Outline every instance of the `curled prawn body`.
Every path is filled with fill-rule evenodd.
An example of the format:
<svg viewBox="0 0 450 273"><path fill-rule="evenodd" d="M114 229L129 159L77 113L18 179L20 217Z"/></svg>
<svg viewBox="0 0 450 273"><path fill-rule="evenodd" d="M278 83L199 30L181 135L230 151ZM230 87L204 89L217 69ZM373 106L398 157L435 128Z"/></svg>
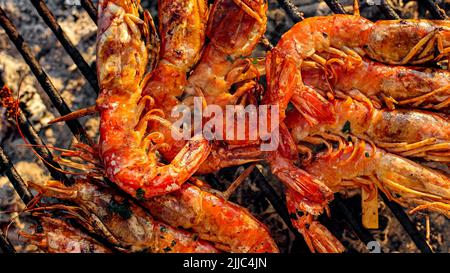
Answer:
<svg viewBox="0 0 450 273"><path fill-rule="evenodd" d="M357 15L334 15L332 16L308 18L298 23L286 33L282 37L276 48L294 59L305 83L319 87L328 92L330 88L345 91L350 91L355 88L369 98L386 98L401 105L409 105L440 109L447 107L450 100L449 95L449 75L447 71L436 69L429 71L423 69L388 65L416 65L432 62L437 62L449 56L450 30L448 22L420 20L382 21L372 22ZM325 72L327 79L319 72ZM316 74L321 74L320 80Z"/></svg>
<svg viewBox="0 0 450 273"><path fill-rule="evenodd" d="M220 107L225 110L228 106L254 104L255 98L261 87L257 81L260 75L258 70L248 58L252 53L266 30L267 16L267 4L265 0L218 0L212 6L206 34L209 39L199 62L189 78L188 91L192 94L203 94L206 104ZM244 140L236 140L230 131L234 132L235 128L230 128L240 123L249 124L246 116L231 120L225 114L222 125L224 140L220 145L215 145L209 157L199 169L201 173L216 171L222 168L261 160L263 156L259 148L258 140L250 140L249 134L246 130ZM233 87L235 87L235 92L232 92Z"/></svg>
<svg viewBox="0 0 450 273"><path fill-rule="evenodd" d="M333 190L337 191L350 185L359 186L375 185L387 195L390 199L410 208L417 208L414 210L427 210L439 212L448 217L450 216L450 180L446 175L399 156L387 152L363 141L358 141L347 143L344 147L330 153L326 153L318 154L313 162L305 166L305 170L313 176L322 181ZM330 166L336 166L331 169Z"/></svg>
<svg viewBox="0 0 450 273"><path fill-rule="evenodd" d="M343 246L324 226L314 219L314 216L321 214L331 200L333 200L333 191L323 182L297 166L294 162L299 162L296 144L287 127L284 123L280 123L280 137L278 150L267 154L267 160L273 173L287 186L285 190L287 206L293 226L302 234L311 252L330 253L342 253L345 249Z"/></svg>
<svg viewBox="0 0 450 273"><path fill-rule="evenodd" d="M336 62L328 65L332 75L327 75L322 68L302 68L302 78L305 84L314 88L319 91L328 92L330 88L337 92L341 92L347 94L358 91L364 96L377 103L379 108L382 104L386 104L389 108L394 109L396 105L401 106L408 106L424 108L430 108L440 110L448 109L449 92L450 84L450 75L449 71L433 68L409 67L388 65L372 61L368 59L364 58L359 65L351 66L342 65Z"/></svg>
<svg viewBox="0 0 450 273"><path fill-rule="evenodd" d="M429 209L448 215L448 177L403 157L413 157L436 161L448 162L449 133L448 118L444 112L448 109L450 84L448 72L440 69L417 67L429 63L436 65L449 57L449 22L408 20L372 22L357 15L335 15L323 17L313 17L301 21L283 35L276 47L267 55L266 62L267 89L262 103L277 105L280 110L280 148L267 157L272 170L288 187L286 193L288 206L294 226L303 234L310 248L319 251L339 252L343 248L330 233L317 224L312 228L313 216L322 213L332 198L332 193L347 187L358 187L370 195L363 205L363 210L377 208L375 195L377 186L394 200L406 206L416 206L416 210ZM327 151L314 156L311 146L325 145ZM299 162L298 153L308 155L300 169L294 162ZM399 109L405 106L443 111L440 113L422 110Z"/></svg>
<svg viewBox="0 0 450 273"><path fill-rule="evenodd" d="M138 9L139 1L133 0L102 0L99 4L99 18L98 22L99 26L97 37L97 58L100 63L97 67L98 76L99 76L100 89L111 92L113 88L118 89L124 93L128 93L132 94L138 90L147 65L148 52L144 39L143 41L144 28L149 28L147 24L139 18Z"/></svg>
<svg viewBox="0 0 450 273"><path fill-rule="evenodd" d="M110 250L83 232L71 226L66 222L59 219L48 217L40 217L40 224L42 228L42 232L34 232L32 235L24 232L20 232L20 235L25 238L28 242L37 246L42 250L48 253L110 253Z"/></svg>
<svg viewBox="0 0 450 273"><path fill-rule="evenodd" d="M374 23L362 17L353 15L334 15L332 16L324 16L308 18L296 24L287 32L283 35L276 47L282 51L298 60L305 60L316 57L317 52L334 52L336 48L349 52L351 48L359 48L362 41L354 37L363 37L365 32L371 29Z"/></svg>
<svg viewBox="0 0 450 273"><path fill-rule="evenodd" d="M146 110L151 111L153 108L161 110L165 119L171 124L176 120L171 115L173 109L182 103L180 99L184 94L187 83L187 75L200 58L201 53L205 40L206 23L208 18L208 10L206 1L184 0L169 1L162 0L158 2L158 14L161 19L159 23L160 41L160 47L158 59L155 69L146 76L142 94L143 98L150 96L154 100L153 105L147 105ZM164 144L165 148L158 151L163 155L165 159L172 160L183 148L187 142L183 140L174 140L172 137L172 127L164 123L160 123L148 118L149 123L147 129L148 132L158 132ZM141 121L145 122L146 117Z"/></svg>
<svg viewBox="0 0 450 273"><path fill-rule="evenodd" d="M161 8L166 22L159 26L162 32L161 39L162 47L161 54L161 60L149 79L144 90L144 94L150 94L159 100L168 116L175 105L192 106L194 97L201 97L206 104L213 104L225 109L226 105L234 105L240 101L248 101L250 96L260 88L259 84L254 80L259 77L259 73L247 57L254 49L265 31L267 18L265 13L267 8L265 1L221 0L213 4L207 21L207 16L200 12L202 8L184 9L183 13ZM260 160L262 157L260 152L247 141L235 141L229 140L226 145L214 145L211 152L198 171L202 173L213 172L221 168ZM176 155L185 141L174 141L169 129L162 129L165 137L165 142L171 145L169 151L161 151L165 158L170 160ZM166 71L173 72L175 68L181 73L173 73L168 76L159 70L159 66ZM237 90L234 94L230 92L232 85L238 83ZM188 7L195 7L200 1L183 1L192 3ZM224 135L227 134L227 123L223 121ZM205 37L209 38L208 42L201 48ZM187 80L186 73L195 66ZM198 21L192 21L194 16Z"/></svg>
<svg viewBox="0 0 450 273"><path fill-rule="evenodd" d="M251 79L260 74L254 69L247 70L247 73L242 73L242 66L246 64L245 58L250 55L255 48L266 29L267 15L266 17L267 3L263 0L220 0L215 2L212 8L207 30L207 36L210 41L203 52L201 60L193 72L189 79L189 88L196 90L200 90L208 104L214 104L224 107L228 104L234 105L241 94L231 94L229 91L234 83L247 79ZM195 95L199 91L192 91ZM241 73L234 73L238 70Z"/></svg>
<svg viewBox="0 0 450 273"><path fill-rule="evenodd" d="M158 3L158 12L160 20L160 35L161 43L159 55L159 60L154 71L149 74L143 90L143 95L151 95L155 100L155 104L161 108L168 117L173 108L181 103L178 97L182 96L187 83L187 74L200 58L205 39L206 24L208 17L208 10L206 1L182 0L171 1L161 0Z"/></svg>
<svg viewBox="0 0 450 273"><path fill-rule="evenodd" d="M58 198L76 203L78 207L66 206L60 208L68 211L69 215L73 216L86 228L94 233L100 234L121 251L130 252L145 251L155 253L213 253L218 251L211 244L195 238L195 235L183 230L177 229L155 220L150 214L131 200L124 197L111 188L103 185L96 185L84 180L78 180L72 187L66 187L61 183L57 181L50 181L38 184L34 183L33 186L41 191L44 195Z"/></svg>
<svg viewBox="0 0 450 273"><path fill-rule="evenodd" d="M420 64L432 61L437 61L449 56L450 36L450 23L445 20L389 20L387 21L379 21L375 23L370 31L366 31L365 35L361 37L361 44L366 44L364 51L369 58L385 63L398 65L409 64Z"/></svg>
<svg viewBox="0 0 450 273"><path fill-rule="evenodd" d="M277 47L298 59L304 60L311 59L320 60L316 54L323 52L349 57L354 60L358 60L362 57L366 56L379 62L398 65L413 64L419 64L431 61L437 61L448 55L450 43L450 24L445 21L419 20L393 20L372 22L358 15L333 15L308 18L298 23L284 34Z"/></svg>
<svg viewBox="0 0 450 273"><path fill-rule="evenodd" d="M185 184L182 189L172 194L160 196L154 198L143 203L145 207L149 208L153 215L162 221L168 223L172 226L179 226L197 233L201 239L207 240L215 243L215 247L227 251L241 253L256 253L266 252L270 253L279 252L278 248L271 237L267 227L256 219L245 209L218 196L193 185Z"/></svg>
<svg viewBox="0 0 450 273"><path fill-rule="evenodd" d="M289 130L289 125L284 124L285 116L285 110L290 102L299 85L301 85L301 78L296 71L296 64L293 58L274 48L268 55L266 60L267 80L267 89L262 102L271 105L278 105L280 112L280 122L278 127L279 133L278 148L276 151L268 152L266 157L273 173L291 190L301 196L304 206L304 210L314 215L320 214L329 201L333 200L333 194L331 190L321 182L313 178L305 171L297 167L294 163L298 158L295 139L293 139ZM322 100L317 108L315 104L305 104L311 113L326 116L322 119L328 120L332 117L327 107L326 101Z"/></svg>
<svg viewBox="0 0 450 273"><path fill-rule="evenodd" d="M313 136L331 139L329 134L346 137L349 133L361 139L370 140L379 147L406 157L419 157L427 160L449 162L448 154L450 147L450 125L447 117L437 113L411 109L398 109L394 110L382 109L377 109L368 101L359 101L348 97L344 99L337 99L329 101L327 110L332 114L333 119L322 120L318 118L315 124L309 122L296 110L288 111L286 122L291 129L291 133L297 143L311 141L318 145L321 141Z"/></svg>
<svg viewBox="0 0 450 273"><path fill-rule="evenodd" d="M143 83L150 50L146 44L144 39L151 37L150 32L149 14L144 21L139 18L138 9L139 1L110 1L104 0L99 3L99 28L97 40L97 63L100 86L101 91L97 101L97 107L100 113L100 154L105 166L107 176L124 190L135 197L138 192L143 192L145 198L177 190L196 170L209 153L209 145L207 141L200 139L194 140L184 146L169 165L161 165L153 147L162 140L153 134L147 135L146 130L146 123L150 120L161 121L161 117L151 111L145 115L145 119L141 121L141 116L148 100L141 100Z"/></svg>

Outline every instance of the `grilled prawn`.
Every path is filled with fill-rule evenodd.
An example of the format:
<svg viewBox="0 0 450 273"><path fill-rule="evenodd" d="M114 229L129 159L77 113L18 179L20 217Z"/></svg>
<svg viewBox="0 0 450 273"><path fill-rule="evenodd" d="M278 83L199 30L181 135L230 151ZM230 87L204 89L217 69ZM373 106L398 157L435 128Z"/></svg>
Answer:
<svg viewBox="0 0 450 273"><path fill-rule="evenodd" d="M275 253L279 251L266 226L253 217L247 210L218 196L191 184L185 184L181 190L169 195L159 196L142 203L145 207L149 208L152 214L157 218L173 226L179 226L197 233L201 239L214 242L216 247L230 252L241 253Z"/></svg>
<svg viewBox="0 0 450 273"><path fill-rule="evenodd" d="M199 62L189 78L188 90L193 94L203 94L206 104L212 104L225 110L226 106L256 104L256 97L260 94L261 87L258 82L259 76L259 71L248 58L256 47L266 29L267 17L267 4L265 0L220 0L215 2L212 8L207 30L207 35L209 42L206 46ZM216 171L222 168L261 160L263 156L257 140L251 140L246 130L244 140L232 140L235 136L231 132L237 131L233 127L240 123L249 124L246 117L234 117L223 116L223 136L224 140L213 148L210 156L200 168L198 172L205 173Z"/></svg>
<svg viewBox="0 0 450 273"><path fill-rule="evenodd" d="M189 78L189 89L195 89L191 93L198 94L199 90L205 97L206 103L218 105L223 108L227 105L235 105L238 101L247 91L244 87L240 92L230 93L232 85L239 82L256 78L259 74L256 70L246 58L252 53L266 29L267 17L266 15L267 5L264 0L219 0L212 6L210 19L208 24L207 35L209 42L206 47L199 63Z"/></svg>
<svg viewBox="0 0 450 273"><path fill-rule="evenodd" d="M303 60L320 60L318 53L327 52L359 61L361 57L366 56L379 62L395 65L420 64L438 61L448 56L450 43L450 23L446 21L418 20L381 20L374 23L358 15L337 15L308 18L298 23L285 34L276 47L285 49L288 53L298 57Z"/></svg>
<svg viewBox="0 0 450 273"><path fill-rule="evenodd" d="M325 70L323 67L302 67L302 77L304 84L313 87L323 94L331 90L335 93L342 93L348 96L355 96L368 98L380 108L385 105L392 110L398 107L408 107L448 111L448 107L450 98L450 71L434 68L397 66L389 65L373 61L364 57L358 65L346 65L343 58L327 54L326 58L328 63Z"/></svg>
<svg viewBox="0 0 450 273"><path fill-rule="evenodd" d="M297 84L301 85L301 79L296 72L296 64L291 57L275 49L268 53L266 66L267 80L267 89L263 99L263 103L271 105L277 105L280 110L280 123L278 127L279 132L278 149L267 154L267 159L270 165L272 172L287 186L287 190L291 190L302 196L306 203L309 203L307 211L313 214L317 214L316 206L323 207L333 199L332 191L321 182L312 178L309 174L297 167L294 163L297 156L297 152L296 145L290 134L288 127L284 124L285 116L285 111L296 88ZM329 115L327 109L322 104L317 107L313 105L308 109L312 113L319 115L323 115L325 120ZM309 107L309 104L305 103L305 107Z"/></svg>
<svg viewBox="0 0 450 273"><path fill-rule="evenodd" d="M260 87L256 80L259 76L259 72L247 58L251 54L265 31L267 18L265 13L267 8L265 1L219 0L212 5L207 26L204 15L198 16L195 8L186 9L182 12L178 11L163 9L162 18L177 18L172 20L167 19L160 25L162 46L161 55L161 61L144 89L144 93L155 97L155 101L161 105L166 115L170 115L170 111L177 105L192 106L194 97L201 97L205 103L217 105L225 109L225 106L252 101L251 97ZM243 164L261 159L261 152L246 141L234 142L228 141L223 145L214 145L208 159L201 166L198 172L205 173L212 172L224 167ZM164 136L170 146L169 151L162 151L163 156L170 160L179 152L184 141L173 141L171 131L166 129ZM186 82L185 74L195 63L195 68ZM227 122L223 122L224 139L228 139L227 134ZM201 53L204 35L208 38L208 42ZM236 86L236 92L231 94L232 86ZM197 17L199 21L192 21L192 17ZM164 71L158 71L158 67L164 67ZM197 3L199 1L184 1ZM196 7L192 3L189 7ZM188 13L195 13L196 16Z"/></svg>
<svg viewBox="0 0 450 273"><path fill-rule="evenodd" d="M325 183L318 178L313 176L295 164L299 159L295 142L285 124L281 122L279 130L280 137L278 150L267 154L267 160L273 173L287 186L285 190L287 208L290 214L291 221L293 225L303 236L311 252L330 253L340 253L345 250L344 246L322 225L313 216L321 214L331 200L333 200L333 192Z"/></svg>
<svg viewBox="0 0 450 273"><path fill-rule="evenodd" d="M160 0L158 4L158 15L161 19L159 23L160 45L158 60L155 69L146 76L145 82L142 93L142 100L149 98L151 102L146 108L149 112L140 121L143 127L147 126L148 135L147 142L155 143L156 147L160 146L158 150L166 159L171 160L182 150L186 143L184 139L176 140L172 137L172 124L176 120L171 115L174 108L183 103L179 98L183 97L188 82L187 75L200 58L201 52L205 41L206 23L208 19L208 10L206 1L186 0L178 0L174 1ZM152 109L160 109L166 121L162 119L156 119Z"/></svg>
<svg viewBox="0 0 450 273"><path fill-rule="evenodd" d="M78 218L83 225L94 233L100 234L121 250L128 251L173 252L216 252L215 247L232 252L279 252L266 227L256 219L245 209L224 199L188 183L176 192L145 200L140 198L140 204L149 209L152 215L132 201L106 185L96 184L80 179L74 186L66 187L61 183L56 181L51 181L44 183L33 183L33 186L45 195L75 202L79 207L66 207L65 209ZM181 227L194 233L192 233L172 227ZM204 240L214 243L214 247L207 243ZM162 222L154 220L153 215Z"/></svg>
<svg viewBox="0 0 450 273"><path fill-rule="evenodd" d="M376 152L364 151L359 141L355 149L346 148L342 135L350 137L350 133L401 155L446 162L448 155L448 120L446 114L406 109L390 111L381 108L386 104L392 110L398 105L445 110L449 102L449 74L445 70L410 67L430 63L436 64L449 56L449 22L427 21L381 21L373 23L357 15L335 15L305 19L283 35L277 46L267 55L266 62L267 89L262 103L279 106L280 112L280 146L277 151L267 154L272 171L287 185L288 208L292 215L303 215L293 219L293 223L305 237L310 247L322 251L337 251L339 245L330 234L321 228L309 229L305 222L312 220L311 215L320 214L332 198L332 192L337 190L335 185L348 186L349 182L339 178L348 175L361 182L367 171L381 170L384 163L390 162L398 172L395 178L383 172L378 179L385 180L402 195L402 199L394 199L403 204L406 202L447 214L448 177L399 156L380 149ZM312 156L312 151L304 145L305 141L312 145L325 144L330 158L325 156L317 158ZM299 169L295 164L298 160L298 153L308 152L308 163L318 168ZM356 184L372 193L369 199L374 199L375 185L381 188L384 184L373 179L373 183L362 183ZM372 160L373 168L358 165L366 154ZM349 165L342 172L339 159ZM320 172L331 173L325 177L321 176ZM426 179L435 179L431 183ZM388 195L388 189L382 188Z"/></svg>
<svg viewBox="0 0 450 273"><path fill-rule="evenodd" d="M365 187L376 186L385 193L392 200L406 207L414 209L413 211L424 210L436 211L450 218L450 179L446 175L399 156L387 152L361 140L355 139L351 142L345 143L344 146L330 152L319 153L313 162L306 165L305 170L310 174L323 182L335 191L348 187Z"/></svg>
<svg viewBox="0 0 450 273"><path fill-rule="evenodd" d="M98 76L101 90L97 102L97 107L100 113L100 155L105 166L107 176L125 191L134 196L139 192L143 192L146 198L177 190L193 174L208 155L210 150L209 142L201 138L190 141L177 154L170 164L165 165L160 162L156 154L157 146L161 139L158 134L147 134L147 124L150 120L162 123L166 123L160 115L161 109L152 109L144 114L144 109L152 104L153 99L148 97L142 97L142 91L149 54L152 44L146 44L145 39L150 40L153 36L150 32L149 13L144 21L139 18L138 10L139 0L104 0L99 2L99 14L97 46L97 58Z"/></svg>
<svg viewBox="0 0 450 273"><path fill-rule="evenodd" d="M335 99L327 102L328 107L324 110L330 112L329 119L315 118L316 124L309 122L295 109L288 110L286 121L296 142L300 145L301 141L317 144L324 144L331 148L324 139L334 140L335 138L329 134L346 137L349 133L362 139L370 140L379 147L405 157L412 157L435 161L450 162L450 124L446 115L437 113L411 109L400 109L392 110L375 108L369 99L360 101L348 97L344 99ZM313 106L317 100L313 96L300 98ZM304 145L297 147L311 158L311 152Z"/></svg>
<svg viewBox="0 0 450 273"><path fill-rule="evenodd" d="M165 253L169 252L178 253L213 253L218 251L210 244L201 240L197 240L194 234L175 228L153 219L151 215L131 200L121 195L113 189L104 185L90 183L89 181L79 179L72 187L67 187L58 181L50 181L43 183L34 183L31 185L45 195L76 203L78 207L68 206L61 206L61 208L66 210L69 214L73 216L87 229L94 233L99 234L106 239L112 244L116 246L118 250L129 252L146 251L154 253Z"/></svg>

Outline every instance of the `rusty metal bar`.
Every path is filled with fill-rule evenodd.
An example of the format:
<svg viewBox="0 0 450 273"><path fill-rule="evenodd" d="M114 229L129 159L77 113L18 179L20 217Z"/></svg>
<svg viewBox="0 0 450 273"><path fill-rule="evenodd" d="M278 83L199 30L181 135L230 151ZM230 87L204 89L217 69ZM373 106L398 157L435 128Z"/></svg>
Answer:
<svg viewBox="0 0 450 273"><path fill-rule="evenodd" d="M29 46L18 32L12 21L7 16L3 9L0 6L0 24L5 30L5 31L20 53L28 65L42 87L49 97L55 107L62 116L69 114L71 111L68 106L54 86L49 77L40 65L36 58L33 54ZM89 144L93 144L92 143L84 130L78 120L71 120L66 122L66 123L72 132L79 141Z"/></svg>
<svg viewBox="0 0 450 273"><path fill-rule="evenodd" d="M333 13L340 14L346 14L345 10L341 4L338 1L334 0L324 0L324 1L328 6Z"/></svg>
<svg viewBox="0 0 450 273"><path fill-rule="evenodd" d="M0 228L0 249L5 253L14 253L16 252L13 246L10 241L6 237L3 231Z"/></svg>
<svg viewBox="0 0 450 273"><path fill-rule="evenodd" d="M92 20L97 24L97 11L95 7L95 6L91 0L81 0L81 4L82 6L86 11Z"/></svg>
<svg viewBox="0 0 450 273"><path fill-rule="evenodd" d="M293 4L291 0L278 0L278 2L282 8L286 11L287 14L291 19L294 23L296 23L304 19L303 13Z"/></svg>
<svg viewBox="0 0 450 273"><path fill-rule="evenodd" d="M433 17L433 18L443 20L448 19L448 17L444 10L439 7L437 3L434 2L436 1L430 0L423 0L423 3Z"/></svg>
<svg viewBox="0 0 450 273"><path fill-rule="evenodd" d="M360 240L367 245L370 242L375 240L371 233L366 229L364 228L360 222L360 221L356 220L359 216L360 218L360 213L354 213L353 210L348 207L345 203L342 198L339 194L335 194L335 200L332 201L330 205L334 206L338 209L340 213L342 213L345 219L345 220L351 227Z"/></svg>
<svg viewBox="0 0 450 273"><path fill-rule="evenodd" d="M411 238L419 250L423 253L433 253L433 251L425 239L423 235L419 232L414 224L410 219L410 218L401 206L396 203L390 201L386 195L382 192L379 193L383 200L395 216L405 230Z"/></svg>
<svg viewBox="0 0 450 273"><path fill-rule="evenodd" d="M250 178L257 183L258 188L264 193L264 195L272 205L276 211L280 216L285 223L297 238L303 238L299 233L296 228L293 227L285 202L277 193L273 187L270 184L265 177L258 168L254 168L250 175Z"/></svg>
<svg viewBox="0 0 450 273"><path fill-rule="evenodd" d="M82 74L86 79L94 90L98 93L99 89L96 74L91 68L80 53L72 43L61 27L58 23L54 15L49 9L43 0L31 0L31 2L38 12L39 14L55 35L61 44L70 56Z"/></svg>
<svg viewBox="0 0 450 273"><path fill-rule="evenodd" d="M389 18L387 19L401 19L401 17L399 16L388 2L389 1L383 0L381 0L379 7L382 12Z"/></svg>
<svg viewBox="0 0 450 273"><path fill-rule="evenodd" d="M12 184L15 190L24 203L24 204L28 204L32 201L33 197L32 193L28 189L26 184L21 177L7 156L4 151L0 146L0 174L6 175Z"/></svg>
<svg viewBox="0 0 450 273"><path fill-rule="evenodd" d="M17 109L18 112L14 120L19 128L21 133L29 142L34 147L31 147L39 156L42 161L47 168L54 179L61 181L67 185L72 184L72 180L62 173L54 168L55 167L61 170L61 166L53 160L53 156L45 144L26 117L21 109ZM26 185L15 170L11 170L11 174L9 176L6 168L6 173L11 182L20 196L28 196L23 200L25 204L29 203L33 197L30 192L21 187L26 187ZM5 167L14 169L14 167L8 159L5 154L1 155L3 152L0 148L0 161ZM2 88L5 84L0 77L0 85Z"/></svg>
<svg viewBox="0 0 450 273"><path fill-rule="evenodd" d="M269 51L273 49L274 47L267 37L265 36L264 36L260 39L260 43L259 43L265 51Z"/></svg>
<svg viewBox="0 0 450 273"><path fill-rule="evenodd" d="M298 231L292 224L286 205L285 201L279 196L274 188L270 184L265 177L258 168L254 168L249 177L251 180L256 182L258 188L263 192L263 196L266 198L289 229L295 236L295 241L304 252L310 252L303 237ZM216 186L222 187L223 186L217 179L214 175L208 175L208 182L212 182Z"/></svg>

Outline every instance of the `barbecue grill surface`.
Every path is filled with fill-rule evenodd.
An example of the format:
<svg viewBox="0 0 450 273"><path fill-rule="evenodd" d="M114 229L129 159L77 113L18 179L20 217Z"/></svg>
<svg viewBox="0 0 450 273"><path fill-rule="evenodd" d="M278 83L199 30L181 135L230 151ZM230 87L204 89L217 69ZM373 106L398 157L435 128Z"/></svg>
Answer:
<svg viewBox="0 0 450 273"><path fill-rule="evenodd" d="M95 73L95 60L96 12L92 1L82 0L80 6L70 6L77 1L52 1L0 0L0 69L2 80L16 92L20 90L21 114L18 119L21 130L30 143L52 145L58 147L69 147L76 138L82 141L97 138L98 117L83 118L68 125L61 124L47 126L47 122L70 108L74 110L93 105L97 96ZM351 252L367 252L366 243L377 239L384 252L426 252L431 251L424 239L425 229L425 215L408 216L398 205L388 202L380 202L380 230L370 231L364 229L360 223L360 195L349 191L345 197L341 194L331 203L332 219L322 215L321 220ZM46 180L53 176L70 184L70 178L53 170L49 171L29 147L17 146L24 143L13 121L6 121L4 110L0 109L1 120L0 125L0 211L23 209L22 199L27 203L33 198L23 182L29 180ZM280 190L281 185L263 168L253 172L249 179L238 188L231 200L243 205L269 226L282 252L308 252L303 240L290 226ZM275 45L283 33L304 17L351 11L351 1L269 0L269 19L266 37ZM399 5L387 5L385 0L380 6L369 6L366 1L359 1L367 3L361 5L361 15L373 20L398 18L430 18L443 19L445 15L432 1L423 1L419 7L411 1L399 9ZM36 252L37 248L19 241L16 228L23 228L35 222L25 216L17 219L17 213L0 214L0 227L3 231L10 222L15 222L9 229L8 239L18 252ZM430 213L432 250L436 252L449 252L450 224L444 216ZM223 191L243 168L228 168L207 177L214 187ZM143 1L142 5L156 15L155 1ZM2 239L4 234L0 232L0 244L5 252L11 250L9 242ZM39 149L40 156L51 162L51 150ZM254 55L264 55L264 48L260 46ZM16 35L21 35L28 45L24 46ZM20 196L15 192L14 187L20 192ZM390 1L396 4L402 1Z"/></svg>

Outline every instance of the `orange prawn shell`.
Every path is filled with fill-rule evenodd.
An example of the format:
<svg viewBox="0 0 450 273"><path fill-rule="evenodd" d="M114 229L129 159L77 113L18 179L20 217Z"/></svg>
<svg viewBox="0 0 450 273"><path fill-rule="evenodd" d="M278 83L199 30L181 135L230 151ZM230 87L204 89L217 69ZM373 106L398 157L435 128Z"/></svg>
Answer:
<svg viewBox="0 0 450 273"><path fill-rule="evenodd" d="M340 47L344 46L351 47L358 47L360 43L360 39L355 39L355 37L362 37L366 31L374 24L372 22L360 16L354 15L334 15L332 16L322 16L307 18L293 26L290 30L283 35L276 47L283 52L290 55L299 60L304 60L308 58L317 51L324 51L331 47Z"/></svg>
<svg viewBox="0 0 450 273"><path fill-rule="evenodd" d="M196 186L185 184L181 190L170 195L159 196L143 204L157 217L173 226L181 226L186 229L190 229L199 234L200 238L218 243L218 247L222 246L233 252L279 252L278 248L271 237L267 227L256 219L245 209L237 205L227 201L215 195L202 190Z"/></svg>

